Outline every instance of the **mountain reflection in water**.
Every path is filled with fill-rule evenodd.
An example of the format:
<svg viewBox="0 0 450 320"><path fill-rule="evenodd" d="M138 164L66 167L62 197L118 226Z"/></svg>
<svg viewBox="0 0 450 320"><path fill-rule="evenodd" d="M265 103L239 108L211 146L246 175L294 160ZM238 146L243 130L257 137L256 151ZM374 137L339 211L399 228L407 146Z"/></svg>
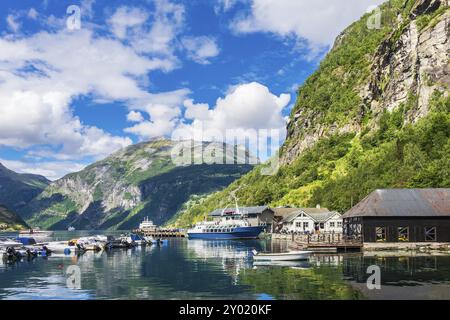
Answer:
<svg viewBox="0 0 450 320"><path fill-rule="evenodd" d="M286 242L261 240L249 241L214 241L179 239L171 239L166 246L156 246L96 253L89 252L77 257L58 256L11 264L0 263L0 299L367 299L436 298L449 299L450 259L449 255L437 256L364 256L359 254L343 255L313 255L310 261L296 262L253 263L250 253L254 247L259 251L285 251L287 246ZM380 266L382 289L369 291L366 285L367 267L374 264ZM70 265L79 265L81 273L81 289L71 289L67 287L64 271ZM69 235L58 234L59 238L77 237L73 233Z"/></svg>

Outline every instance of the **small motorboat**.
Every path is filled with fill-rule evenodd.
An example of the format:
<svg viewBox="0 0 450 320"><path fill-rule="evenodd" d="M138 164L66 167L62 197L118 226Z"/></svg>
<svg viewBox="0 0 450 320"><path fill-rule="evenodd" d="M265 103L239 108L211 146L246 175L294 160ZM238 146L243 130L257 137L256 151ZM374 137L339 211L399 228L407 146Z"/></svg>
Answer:
<svg viewBox="0 0 450 320"><path fill-rule="evenodd" d="M130 234L126 241L130 243L134 243L138 246L143 246L147 245L147 240L142 236L138 234Z"/></svg>
<svg viewBox="0 0 450 320"><path fill-rule="evenodd" d="M70 232L77 230L72 226L69 226L68 229L69 233Z"/></svg>
<svg viewBox="0 0 450 320"><path fill-rule="evenodd" d="M35 229L23 230L19 232L19 238L34 238L37 243L42 242L46 242L50 240L50 239L53 235L53 231L47 231L41 230L38 228Z"/></svg>
<svg viewBox="0 0 450 320"><path fill-rule="evenodd" d="M25 237L34 237L38 236L43 237L50 237L53 235L53 231L49 231L41 230L38 228L34 228L36 229L23 230L19 232L19 235Z"/></svg>
<svg viewBox="0 0 450 320"><path fill-rule="evenodd" d="M68 243L78 244L82 245L86 250L93 251L99 251L105 248L108 243L110 239L106 236L98 235L95 236L83 237L76 240L72 240Z"/></svg>
<svg viewBox="0 0 450 320"><path fill-rule="evenodd" d="M44 245L46 249L50 250L51 253L60 253L69 254L75 252L81 252L86 251L85 247L81 244L76 244L70 243L66 241L56 241L52 242L46 243Z"/></svg>
<svg viewBox="0 0 450 320"><path fill-rule="evenodd" d="M253 260L256 261L291 261L308 260L310 256L312 253L312 251L294 251L278 253L262 253L255 251L257 250L252 250L253 256Z"/></svg>
<svg viewBox="0 0 450 320"><path fill-rule="evenodd" d="M0 248L20 248L23 246L22 242L8 238L0 238Z"/></svg>
<svg viewBox="0 0 450 320"><path fill-rule="evenodd" d="M308 260L290 261L276 261L264 260L260 260L258 261L254 261L253 266L256 267L267 267L265 266L272 267L288 267L292 269L307 269L311 268L311 264Z"/></svg>

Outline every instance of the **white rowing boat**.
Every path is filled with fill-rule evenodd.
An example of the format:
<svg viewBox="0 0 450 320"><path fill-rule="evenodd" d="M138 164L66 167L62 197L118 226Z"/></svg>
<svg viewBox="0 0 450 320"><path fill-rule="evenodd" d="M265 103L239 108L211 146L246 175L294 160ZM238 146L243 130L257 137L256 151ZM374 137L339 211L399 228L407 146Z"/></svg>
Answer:
<svg viewBox="0 0 450 320"><path fill-rule="evenodd" d="M253 250L253 260L256 261L291 261L308 260L312 252L313 251L294 251L279 253L260 253L255 250Z"/></svg>

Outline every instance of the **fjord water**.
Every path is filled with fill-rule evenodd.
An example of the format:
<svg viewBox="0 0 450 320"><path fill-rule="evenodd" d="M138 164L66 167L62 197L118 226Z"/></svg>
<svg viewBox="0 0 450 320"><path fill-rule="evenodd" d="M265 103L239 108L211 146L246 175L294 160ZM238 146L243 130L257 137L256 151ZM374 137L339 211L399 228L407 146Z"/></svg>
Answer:
<svg viewBox="0 0 450 320"><path fill-rule="evenodd" d="M218 241L171 239L167 245L96 253L88 252L80 256L65 256L42 258L6 265L0 262L0 299L368 299L450 299L450 255L386 256L364 256L360 254L330 255L314 255L310 262L284 263L277 265L254 265L248 253L254 248L265 251L278 251L286 249L286 243L266 240L250 241ZM366 272L369 265L378 265L381 269L381 290L367 290L366 281L369 276ZM81 273L80 287L76 290L68 287L65 272L70 264L79 266ZM87 233L57 232L54 237L60 240L78 237Z"/></svg>

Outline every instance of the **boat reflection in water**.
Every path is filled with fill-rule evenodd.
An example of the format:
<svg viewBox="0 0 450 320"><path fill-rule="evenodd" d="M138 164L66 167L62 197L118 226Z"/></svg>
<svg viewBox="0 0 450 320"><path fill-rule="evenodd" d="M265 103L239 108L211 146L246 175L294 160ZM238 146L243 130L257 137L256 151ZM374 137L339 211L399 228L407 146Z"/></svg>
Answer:
<svg viewBox="0 0 450 320"><path fill-rule="evenodd" d="M213 263L221 265L222 269L233 278L233 282L236 284L241 270L247 268L252 268L252 261L250 253L250 247L261 247L261 243L256 240L252 241L250 240L245 242L236 240L203 240L197 239L187 241L187 248L194 253L197 259L201 259L206 262Z"/></svg>

